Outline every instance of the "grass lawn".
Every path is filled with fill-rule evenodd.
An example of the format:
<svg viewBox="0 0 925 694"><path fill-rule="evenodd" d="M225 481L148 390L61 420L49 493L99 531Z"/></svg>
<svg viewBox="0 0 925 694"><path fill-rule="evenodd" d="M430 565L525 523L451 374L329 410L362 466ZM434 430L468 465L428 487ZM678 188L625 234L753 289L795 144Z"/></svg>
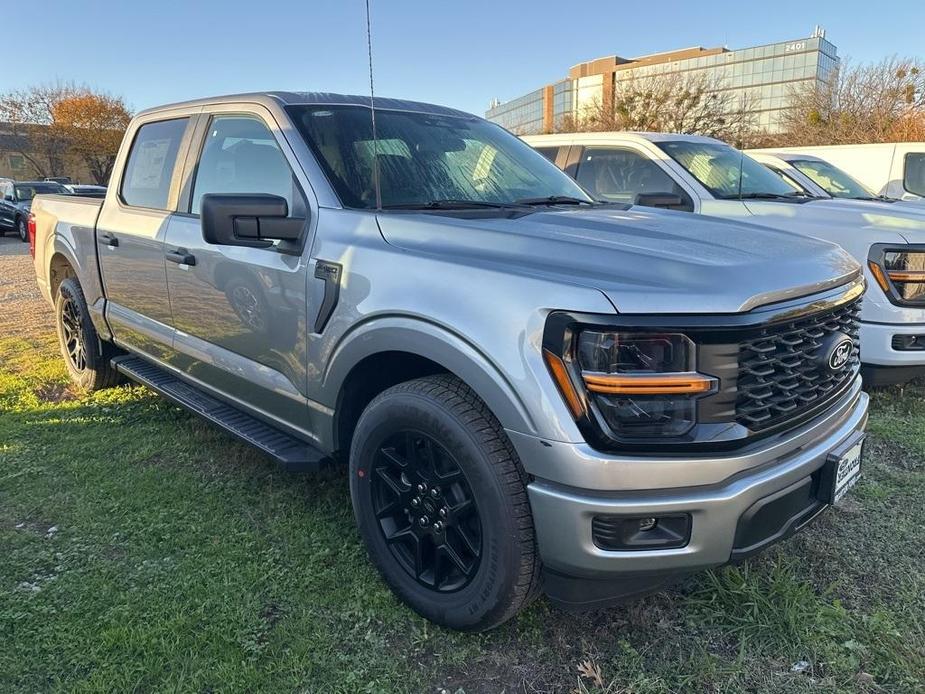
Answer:
<svg viewBox="0 0 925 694"><path fill-rule="evenodd" d="M845 507L825 513L809 530L745 564L692 577L670 590L623 607L577 615L556 611L541 599L514 621L486 635L460 635L435 628L395 601L368 563L354 527L345 475L340 470L309 477L284 474L263 457L136 386L85 396L70 392L48 323L48 310L34 298L5 302L0 274L0 533L0 692L88 691L457 692L911 692L925 690L925 386L889 390L875 394L864 478Z"/></svg>

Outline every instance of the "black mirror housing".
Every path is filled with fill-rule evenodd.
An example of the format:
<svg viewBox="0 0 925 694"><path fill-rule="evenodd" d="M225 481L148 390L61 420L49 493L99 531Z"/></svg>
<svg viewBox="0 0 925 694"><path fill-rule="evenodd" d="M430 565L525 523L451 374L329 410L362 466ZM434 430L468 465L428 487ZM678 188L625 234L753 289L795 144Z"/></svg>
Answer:
<svg viewBox="0 0 925 694"><path fill-rule="evenodd" d="M205 194L201 202L201 224L204 241L211 244L265 248L271 246L274 240L297 241L301 236L306 219L288 217L288 203L283 197L269 194Z"/></svg>
<svg viewBox="0 0 925 694"><path fill-rule="evenodd" d="M680 195L673 193L638 193L633 201L635 205L669 209L686 209L688 206Z"/></svg>

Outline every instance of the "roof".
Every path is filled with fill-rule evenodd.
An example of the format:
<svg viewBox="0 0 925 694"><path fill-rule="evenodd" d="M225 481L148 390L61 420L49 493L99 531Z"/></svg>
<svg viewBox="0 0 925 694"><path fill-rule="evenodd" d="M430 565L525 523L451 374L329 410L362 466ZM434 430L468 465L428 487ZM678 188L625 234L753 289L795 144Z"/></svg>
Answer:
<svg viewBox="0 0 925 694"><path fill-rule="evenodd" d="M761 150L746 151L747 154L761 154L775 157L786 162L791 162L796 160L805 161L825 161L823 158L813 155L800 152L775 151L766 149L759 149Z"/></svg>
<svg viewBox="0 0 925 694"><path fill-rule="evenodd" d="M164 105L143 110L138 116L171 108L228 103L252 102L265 104L272 103L283 106L319 104L340 105L349 105L370 107L370 96L349 95L325 92L306 92L269 91L216 96ZM375 97L374 104L375 108L385 110L399 110L428 113L439 115L470 118L476 117L470 113L434 104L383 97Z"/></svg>
<svg viewBox="0 0 925 694"><path fill-rule="evenodd" d="M720 144L726 144L719 140L705 136L670 133L620 131L612 132L563 133L548 135L523 136L523 140L536 142L566 140L572 142L597 142L609 140L620 141L645 140L652 142L676 142L681 141Z"/></svg>

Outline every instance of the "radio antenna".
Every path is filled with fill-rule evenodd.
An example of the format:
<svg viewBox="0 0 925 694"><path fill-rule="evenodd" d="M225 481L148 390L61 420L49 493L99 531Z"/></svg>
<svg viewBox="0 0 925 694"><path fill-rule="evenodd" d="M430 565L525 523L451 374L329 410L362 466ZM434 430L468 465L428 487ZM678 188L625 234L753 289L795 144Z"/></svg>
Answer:
<svg viewBox="0 0 925 694"><path fill-rule="evenodd" d="M376 206L376 210L381 210L382 204L380 182L379 155L379 150L376 124L373 67L372 41L371 34L370 5L370 0L366 0L366 25L369 71L371 121L373 142L373 165L372 169Z"/></svg>

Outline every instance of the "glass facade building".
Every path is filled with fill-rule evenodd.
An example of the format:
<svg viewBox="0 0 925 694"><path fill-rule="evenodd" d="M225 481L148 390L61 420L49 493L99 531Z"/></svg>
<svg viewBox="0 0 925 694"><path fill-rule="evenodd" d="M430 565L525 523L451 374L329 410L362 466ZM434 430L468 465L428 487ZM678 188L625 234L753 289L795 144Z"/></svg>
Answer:
<svg viewBox="0 0 925 694"><path fill-rule="evenodd" d="M565 116L580 118L582 110L593 103L600 103L620 90L629 81L679 74L698 80L704 79L714 92L732 92L733 98L727 102L747 109L760 129L772 132L779 131L781 112L787 108L789 95L797 88L828 81L839 62L836 47L817 31L812 37L736 50L698 47L628 59L612 56L583 63L572 68L568 78L508 102L493 105L485 116L518 134L535 134L553 131Z"/></svg>

